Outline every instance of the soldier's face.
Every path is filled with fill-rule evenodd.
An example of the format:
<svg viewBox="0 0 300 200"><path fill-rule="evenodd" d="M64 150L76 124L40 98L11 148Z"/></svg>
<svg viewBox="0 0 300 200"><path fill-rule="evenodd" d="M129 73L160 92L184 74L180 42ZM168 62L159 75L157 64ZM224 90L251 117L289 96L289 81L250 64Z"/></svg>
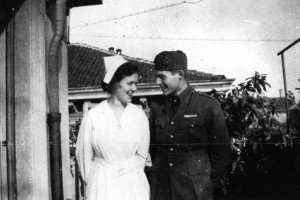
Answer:
<svg viewBox="0 0 300 200"><path fill-rule="evenodd" d="M178 73L174 72L173 73L169 71L157 71L157 81L156 79L157 84L159 84L163 93L163 95L168 96L166 95L176 94L179 89L179 77Z"/></svg>

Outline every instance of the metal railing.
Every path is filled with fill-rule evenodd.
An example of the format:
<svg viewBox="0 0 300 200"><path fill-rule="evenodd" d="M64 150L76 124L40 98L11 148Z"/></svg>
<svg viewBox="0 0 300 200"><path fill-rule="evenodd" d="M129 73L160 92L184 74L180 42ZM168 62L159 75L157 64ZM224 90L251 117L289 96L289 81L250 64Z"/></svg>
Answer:
<svg viewBox="0 0 300 200"><path fill-rule="evenodd" d="M279 56L280 54L282 62L283 76L284 83L285 101L286 110L287 120L287 132L289 135L291 147L293 146L293 140L291 132L290 119L289 110L287 94L287 87L286 78L285 67L284 52L291 48L292 47L299 42L300 42L300 38L299 38L282 50L277 54Z"/></svg>

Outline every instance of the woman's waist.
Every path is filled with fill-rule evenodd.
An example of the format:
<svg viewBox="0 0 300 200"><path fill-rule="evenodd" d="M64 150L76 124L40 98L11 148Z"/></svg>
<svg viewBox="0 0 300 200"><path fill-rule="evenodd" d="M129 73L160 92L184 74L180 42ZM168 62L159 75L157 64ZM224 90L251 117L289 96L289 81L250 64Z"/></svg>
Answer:
<svg viewBox="0 0 300 200"><path fill-rule="evenodd" d="M94 166L97 167L97 166L106 168L107 169L115 171L129 171L133 170L138 169L140 168L139 161L136 154L133 156L128 157L112 160L110 160L99 157L95 157L94 160Z"/></svg>

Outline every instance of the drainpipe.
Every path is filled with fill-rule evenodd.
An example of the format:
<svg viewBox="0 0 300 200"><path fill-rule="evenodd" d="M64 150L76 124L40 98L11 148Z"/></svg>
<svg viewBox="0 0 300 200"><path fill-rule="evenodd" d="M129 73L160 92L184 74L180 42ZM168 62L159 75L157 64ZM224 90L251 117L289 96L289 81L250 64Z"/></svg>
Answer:
<svg viewBox="0 0 300 200"><path fill-rule="evenodd" d="M17 200L18 196L17 195L17 185L16 162L16 143L15 120L15 65L14 61L15 57L14 50L15 44L14 40L15 36L15 21L14 16L7 25L6 34L6 53L7 51L6 60L7 63L6 70L6 118L7 116L6 123L6 129L7 133L6 137L7 141L3 142L2 145L7 147L7 172L8 200ZM0 193L0 198L3 197Z"/></svg>
<svg viewBox="0 0 300 200"><path fill-rule="evenodd" d="M54 24L54 34L51 41L49 50L48 63L49 76L48 79L49 99L49 103L50 113L48 113L48 117L50 154L51 186L52 200L63 200L63 193L62 170L61 145L61 135L60 128L61 118L61 114L59 111L59 71L58 62L59 52L62 40L64 35L66 19L66 0L56 0L55 8L55 15L52 21Z"/></svg>

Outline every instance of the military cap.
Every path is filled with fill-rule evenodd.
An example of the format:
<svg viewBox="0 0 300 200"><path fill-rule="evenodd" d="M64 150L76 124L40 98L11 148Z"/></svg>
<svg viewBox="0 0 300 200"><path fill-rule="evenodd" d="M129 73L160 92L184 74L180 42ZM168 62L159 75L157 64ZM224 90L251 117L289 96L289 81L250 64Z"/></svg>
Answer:
<svg viewBox="0 0 300 200"><path fill-rule="evenodd" d="M155 69L159 71L168 71L183 70L187 70L187 57L184 52L183 52L179 50L177 51L164 51L160 53L155 57L154 61L155 65Z"/></svg>

